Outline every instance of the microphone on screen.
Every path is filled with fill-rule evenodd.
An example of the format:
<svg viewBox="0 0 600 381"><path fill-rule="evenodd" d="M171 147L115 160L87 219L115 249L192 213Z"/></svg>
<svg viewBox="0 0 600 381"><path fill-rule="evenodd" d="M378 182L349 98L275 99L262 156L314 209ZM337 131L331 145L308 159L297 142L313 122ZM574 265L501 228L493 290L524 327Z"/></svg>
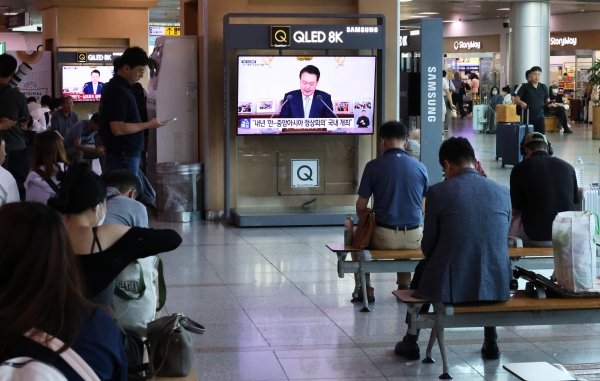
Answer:
<svg viewBox="0 0 600 381"><path fill-rule="evenodd" d="M321 101L334 116L339 119L339 116L333 112L333 111L323 100L321 95L317 95L316 98Z"/></svg>
<svg viewBox="0 0 600 381"><path fill-rule="evenodd" d="M275 114L280 113L281 110L285 104L289 101L293 99L293 96L290 94L286 96L286 100L282 103L278 110L272 114L270 118L273 118Z"/></svg>

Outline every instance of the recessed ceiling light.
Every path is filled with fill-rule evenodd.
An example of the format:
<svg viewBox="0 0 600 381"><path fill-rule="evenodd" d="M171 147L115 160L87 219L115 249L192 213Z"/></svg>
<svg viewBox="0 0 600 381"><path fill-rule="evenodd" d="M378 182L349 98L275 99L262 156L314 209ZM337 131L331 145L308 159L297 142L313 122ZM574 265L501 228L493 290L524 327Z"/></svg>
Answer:
<svg viewBox="0 0 600 381"><path fill-rule="evenodd" d="M501 9L496 9L499 11L510 11L510 8L499 8Z"/></svg>
<svg viewBox="0 0 600 381"><path fill-rule="evenodd" d="M421 12L418 14L423 15L436 15L440 13L438 12Z"/></svg>

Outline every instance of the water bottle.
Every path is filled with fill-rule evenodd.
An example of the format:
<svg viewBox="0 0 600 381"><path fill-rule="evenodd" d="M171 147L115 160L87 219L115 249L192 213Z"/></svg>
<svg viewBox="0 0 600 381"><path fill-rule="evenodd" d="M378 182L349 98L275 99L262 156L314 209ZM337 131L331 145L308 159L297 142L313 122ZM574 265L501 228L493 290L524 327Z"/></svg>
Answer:
<svg viewBox="0 0 600 381"><path fill-rule="evenodd" d="M353 242L353 226L354 228L353 220L351 216L352 215L347 215L347 216L344 223L344 244L347 245L351 245Z"/></svg>
<svg viewBox="0 0 600 381"><path fill-rule="evenodd" d="M582 160L581 157L577 157L577 158L575 162L574 167L577 179L577 183L579 188L583 188L585 179L584 176L584 169L585 165Z"/></svg>

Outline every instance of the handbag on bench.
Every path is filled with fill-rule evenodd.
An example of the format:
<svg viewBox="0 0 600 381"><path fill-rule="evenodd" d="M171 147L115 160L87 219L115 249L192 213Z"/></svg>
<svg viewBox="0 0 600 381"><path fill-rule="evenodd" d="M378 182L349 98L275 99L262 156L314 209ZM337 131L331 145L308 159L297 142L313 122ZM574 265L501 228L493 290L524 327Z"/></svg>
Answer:
<svg viewBox="0 0 600 381"><path fill-rule="evenodd" d="M375 213L372 209L368 208L364 212L359 215L359 219L354 233L352 245L354 248L363 249L367 247L370 243L376 224L376 218Z"/></svg>

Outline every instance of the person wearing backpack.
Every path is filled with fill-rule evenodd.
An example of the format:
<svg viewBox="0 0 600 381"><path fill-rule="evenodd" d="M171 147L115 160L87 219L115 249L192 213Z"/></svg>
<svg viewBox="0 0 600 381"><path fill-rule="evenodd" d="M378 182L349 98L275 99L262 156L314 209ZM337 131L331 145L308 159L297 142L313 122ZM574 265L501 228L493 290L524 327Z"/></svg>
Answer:
<svg viewBox="0 0 600 381"><path fill-rule="evenodd" d="M534 132L538 132L544 135L546 133L544 108L550 101L548 87L544 84L540 82L542 70L539 66L535 66L530 69L529 74L530 81L522 85L517 92L515 99L515 103L523 109L529 108L529 124L534 125Z"/></svg>
<svg viewBox="0 0 600 381"><path fill-rule="evenodd" d="M24 183L26 190L26 201L34 201L46 204L49 198L55 196L58 192L58 188L65 168L65 164L69 164L62 140L58 134L53 131L46 131L37 134L34 140L34 150L31 170Z"/></svg>
<svg viewBox="0 0 600 381"><path fill-rule="evenodd" d="M0 207L0 231L10 239L0 240L0 320L0 380L84 380L127 381L127 363L117 323L104 309L87 301L82 290L83 284L69 236L59 213L40 203L24 202L8 204Z"/></svg>

